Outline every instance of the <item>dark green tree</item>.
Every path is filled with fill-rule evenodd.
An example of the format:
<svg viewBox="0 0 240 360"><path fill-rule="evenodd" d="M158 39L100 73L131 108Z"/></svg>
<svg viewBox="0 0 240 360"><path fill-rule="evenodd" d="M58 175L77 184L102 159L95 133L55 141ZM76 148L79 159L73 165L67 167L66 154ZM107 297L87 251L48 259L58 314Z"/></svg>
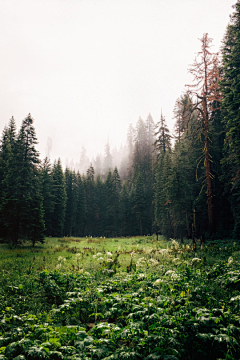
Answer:
<svg viewBox="0 0 240 360"><path fill-rule="evenodd" d="M41 194L39 170L39 155L35 147L37 141L33 124L33 119L30 114L23 120L18 136L15 141L15 128L13 120L10 121L9 132L9 143L12 142L8 165L4 178L2 182L3 188L1 207L0 209L2 221L4 225L4 233L7 240L15 245L21 240L31 240L34 247L36 241L44 242L43 200Z"/></svg>
<svg viewBox="0 0 240 360"><path fill-rule="evenodd" d="M43 199L44 220L45 224L45 234L47 235L51 235L52 233L52 217L54 209L54 204L53 185L52 170L50 162L50 160L46 157L43 161L41 165L40 174L41 187L41 191Z"/></svg>
<svg viewBox="0 0 240 360"><path fill-rule="evenodd" d="M75 220L76 226L76 236L84 236L84 226L86 219L86 199L84 186L82 178L80 174L78 172L77 175L77 189L78 193L77 195L76 214L76 222Z"/></svg>
<svg viewBox="0 0 240 360"><path fill-rule="evenodd" d="M56 237L61 236L63 236L65 218L66 208L66 192L65 179L60 159L58 159L57 163L55 160L52 171L53 186L53 190L54 208L52 216L52 236Z"/></svg>
<svg viewBox="0 0 240 360"><path fill-rule="evenodd" d="M159 122L158 122L156 126L156 130L155 134L156 138L155 143L154 142L156 152L158 157L163 153L165 154L167 150L169 150L171 147L171 136L168 127L167 127L165 119L161 112L161 117Z"/></svg>
<svg viewBox="0 0 240 360"><path fill-rule="evenodd" d="M231 17L231 21L227 28L225 36L223 40L222 54L223 72L223 78L221 83L223 95L222 106L224 117L223 121L226 129L226 136L225 140L223 165L224 173L223 179L226 185L226 190L228 193L234 219L234 223L233 236L240 239L240 156L240 74L240 1L238 0L234 8L235 10Z"/></svg>
<svg viewBox="0 0 240 360"><path fill-rule="evenodd" d="M66 194L66 212L65 217L64 234L67 236L71 236L75 234L76 230L76 221L77 201L78 193L77 182L77 178L75 172L67 168L66 168L65 172Z"/></svg>

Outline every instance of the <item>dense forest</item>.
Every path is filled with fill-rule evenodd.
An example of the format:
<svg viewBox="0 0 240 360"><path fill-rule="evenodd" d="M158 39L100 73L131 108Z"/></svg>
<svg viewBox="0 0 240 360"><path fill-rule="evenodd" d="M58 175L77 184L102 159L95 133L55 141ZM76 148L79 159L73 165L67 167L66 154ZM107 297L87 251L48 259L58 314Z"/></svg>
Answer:
<svg viewBox="0 0 240 360"><path fill-rule="evenodd" d="M150 114L145 121L140 117L135 126L130 125L127 137L127 159L119 169L112 166L113 161L109 146L106 146L102 166L97 160L84 174L69 167L63 170L60 158L52 164L47 157L42 162L36 148L37 140L33 124L33 119L30 114L24 119L18 133L13 117L3 131L0 147L0 214L1 236L4 241L14 244L27 239L33 242L44 241L44 236L116 236L145 235L157 232L169 238L181 239L192 236L193 231L199 237L215 238L240 237L240 37L240 1L237 1L223 40L221 54L211 53L211 38L205 33L200 41L200 51L189 70L193 77L193 83L186 86L186 90L176 101L174 110L175 124L175 134L170 133L163 114L161 114L159 122L155 123Z"/></svg>

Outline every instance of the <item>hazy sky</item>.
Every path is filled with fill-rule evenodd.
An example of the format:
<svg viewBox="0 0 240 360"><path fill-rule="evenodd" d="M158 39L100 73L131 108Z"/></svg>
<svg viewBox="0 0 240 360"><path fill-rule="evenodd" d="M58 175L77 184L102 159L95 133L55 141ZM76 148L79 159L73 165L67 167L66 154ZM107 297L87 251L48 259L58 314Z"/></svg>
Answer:
<svg viewBox="0 0 240 360"><path fill-rule="evenodd" d="M206 31L213 40L213 52L219 51L235 0L70 0L0 0L0 131L6 126L13 115L18 127L30 111L34 119L36 132L39 143L38 148L44 158L47 142L47 137L51 137L53 142L51 158L72 159L79 160L82 145L86 147L89 157L103 151L109 133L111 148L125 142L127 130L130 123L135 124L140 116L145 120L150 112L155 122L159 121L161 109L166 118L169 128L173 127L173 110L176 99L185 91L185 84L191 83L191 77L188 73L188 67L193 62L196 52L200 50L200 39Z"/></svg>

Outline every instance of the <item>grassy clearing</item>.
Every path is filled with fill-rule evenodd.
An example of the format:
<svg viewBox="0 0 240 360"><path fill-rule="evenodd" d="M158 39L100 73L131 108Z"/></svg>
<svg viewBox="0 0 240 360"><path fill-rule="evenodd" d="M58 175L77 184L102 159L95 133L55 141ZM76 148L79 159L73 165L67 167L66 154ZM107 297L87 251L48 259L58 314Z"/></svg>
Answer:
<svg viewBox="0 0 240 360"><path fill-rule="evenodd" d="M33 249L27 244L11 251L5 245L1 245L0 316L0 359L146 359L190 359L194 360L207 359L240 359L240 270L240 245L229 241L216 241L193 253L189 244L181 245L175 241L168 242L163 239L157 242L155 236L117 239L91 238L48 238L45 244Z"/></svg>

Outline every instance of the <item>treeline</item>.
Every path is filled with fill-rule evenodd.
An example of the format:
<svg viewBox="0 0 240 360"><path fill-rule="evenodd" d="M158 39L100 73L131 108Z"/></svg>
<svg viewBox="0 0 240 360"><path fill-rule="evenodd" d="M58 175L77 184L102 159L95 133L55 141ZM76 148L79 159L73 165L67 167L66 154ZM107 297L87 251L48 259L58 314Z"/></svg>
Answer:
<svg viewBox="0 0 240 360"><path fill-rule="evenodd" d="M41 163L35 147L36 139L31 114L24 120L18 135L13 117L3 132L0 151L0 214L1 238L16 244L19 239L30 239L33 243L44 240L44 236L124 236L160 232L168 238L172 237L181 239L192 236L193 231L199 236L222 238L231 237L240 238L240 64L239 60L240 46L240 1L238 1L223 41L221 62L218 54L213 54L210 50L211 40L206 33L201 40L201 50L189 70L193 76L193 82L177 100L174 108L175 126L175 134L170 134L162 113L159 122L155 124L150 114L146 120L139 119L135 127L130 125L127 137L128 156L119 174L118 169L112 169L112 158L108 147L104 159L105 169L104 174L90 165L85 175L68 168L63 171L60 159L51 164L47 158Z"/></svg>

